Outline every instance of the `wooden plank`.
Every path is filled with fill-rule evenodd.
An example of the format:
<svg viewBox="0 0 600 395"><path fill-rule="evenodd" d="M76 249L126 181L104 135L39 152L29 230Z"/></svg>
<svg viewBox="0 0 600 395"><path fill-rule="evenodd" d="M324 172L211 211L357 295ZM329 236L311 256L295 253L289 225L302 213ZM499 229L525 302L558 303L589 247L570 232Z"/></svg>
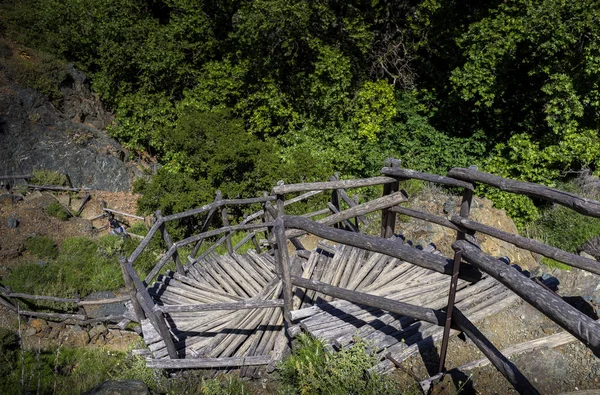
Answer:
<svg viewBox="0 0 600 395"><path fill-rule="evenodd" d="M266 365L270 362L271 358L270 356L250 356L246 357L216 358L198 358L171 360L167 359L154 359L146 361L146 367L154 369L180 369L203 368L213 368L236 367L245 366Z"/></svg>
<svg viewBox="0 0 600 395"><path fill-rule="evenodd" d="M383 167L380 173L389 176L396 177L400 179L415 179L445 185L473 190L473 185L469 182L465 182L454 178L421 172L409 169L397 168Z"/></svg>
<svg viewBox="0 0 600 395"><path fill-rule="evenodd" d="M454 250L462 250L464 259L486 272L522 298L537 309L576 337L592 350L596 356L600 356L600 325L584 314L564 301L557 295L526 277L516 269L503 263L496 259L485 254L467 241L458 241L453 244Z"/></svg>
<svg viewBox="0 0 600 395"><path fill-rule="evenodd" d="M571 193L537 184L526 182L511 180L473 169L453 168L448 173L449 176L455 178L471 182L478 182L493 186L503 191L530 196L536 198L542 199L566 206L582 214L600 218L600 202L591 199L583 198Z"/></svg>
<svg viewBox="0 0 600 395"><path fill-rule="evenodd" d="M532 239L526 238L521 236L508 233L480 223L457 216L453 216L451 221L462 228L483 233L510 243L516 246L545 256L572 266L600 275L600 262L595 260L567 252Z"/></svg>
<svg viewBox="0 0 600 395"><path fill-rule="evenodd" d="M400 259L431 270L450 275L452 272L452 261L440 256L400 244L393 240L382 239L378 237L335 229L301 217L285 215L284 218L285 227L290 228L299 229L323 238L343 244L361 248L368 250L377 252ZM477 269L467 265L463 265L460 270L459 277L466 281L475 282L482 278L482 274Z"/></svg>
<svg viewBox="0 0 600 395"><path fill-rule="evenodd" d="M111 213L129 217L137 219L144 221L146 219L143 217L139 216L123 212L111 209L105 208L103 208L103 211Z"/></svg>

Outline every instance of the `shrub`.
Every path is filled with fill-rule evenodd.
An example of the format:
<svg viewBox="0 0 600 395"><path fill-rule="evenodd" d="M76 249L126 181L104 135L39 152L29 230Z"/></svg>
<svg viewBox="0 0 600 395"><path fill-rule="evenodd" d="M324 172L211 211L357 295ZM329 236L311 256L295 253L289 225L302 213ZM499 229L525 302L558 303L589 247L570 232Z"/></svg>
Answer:
<svg viewBox="0 0 600 395"><path fill-rule="evenodd" d="M379 376L371 370L378 361L377 357L369 353L365 342L359 340L352 346L335 353L328 352L323 342L308 335L303 334L298 337L299 345L290 356L280 363L279 368L283 392L293 394L399 394L400 392L391 379Z"/></svg>
<svg viewBox="0 0 600 395"><path fill-rule="evenodd" d="M33 171L34 178L30 179L30 183L36 185L47 185L64 186L68 184L68 180L66 175L55 171L44 169L38 169Z"/></svg>
<svg viewBox="0 0 600 395"><path fill-rule="evenodd" d="M70 215L64 208L60 203L55 201L55 202L50 203L46 208L46 212L48 215L58 219L62 221L67 221L70 217Z"/></svg>
<svg viewBox="0 0 600 395"><path fill-rule="evenodd" d="M41 258L55 259L58 255L58 249L56 243L51 239L45 236L36 236L38 235L29 237L25 240L24 245L27 250Z"/></svg>

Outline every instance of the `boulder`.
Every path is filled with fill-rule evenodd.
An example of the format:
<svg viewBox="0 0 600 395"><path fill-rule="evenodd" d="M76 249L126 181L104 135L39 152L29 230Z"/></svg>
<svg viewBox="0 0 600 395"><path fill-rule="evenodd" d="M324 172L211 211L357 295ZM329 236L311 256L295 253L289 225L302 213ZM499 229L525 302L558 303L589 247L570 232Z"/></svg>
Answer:
<svg viewBox="0 0 600 395"><path fill-rule="evenodd" d="M408 222L400 223L396 229L396 233L401 234L407 242L415 246L425 246L432 243L444 256L451 257L455 254L451 247L456 239L456 231L439 225L411 218ZM520 249L509 243L491 237L481 233L476 233L475 238L482 250L493 257L508 257L512 263L518 265L525 270L531 270L537 267L538 263L533 254L528 251ZM513 221L506 215L505 211L493 208L492 202L486 199L474 198L469 218L473 220L509 233L518 234L518 231ZM450 218L452 214L458 213L458 206L460 199L449 199L443 195L439 197L434 197L426 200L416 199L412 207L415 209Z"/></svg>
<svg viewBox="0 0 600 395"><path fill-rule="evenodd" d="M95 344L100 338L104 339L104 335L108 334L108 330L105 325L101 324L99 324L92 328L89 332L90 341Z"/></svg>
<svg viewBox="0 0 600 395"><path fill-rule="evenodd" d="M151 394L147 386L144 382L137 380L123 380L119 381L111 380L105 382L94 388L84 393L84 395L142 395Z"/></svg>
<svg viewBox="0 0 600 395"><path fill-rule="evenodd" d="M83 347L89 343L90 339L88 332L84 330L78 325L70 326L65 330L61 332L62 344L73 347Z"/></svg>

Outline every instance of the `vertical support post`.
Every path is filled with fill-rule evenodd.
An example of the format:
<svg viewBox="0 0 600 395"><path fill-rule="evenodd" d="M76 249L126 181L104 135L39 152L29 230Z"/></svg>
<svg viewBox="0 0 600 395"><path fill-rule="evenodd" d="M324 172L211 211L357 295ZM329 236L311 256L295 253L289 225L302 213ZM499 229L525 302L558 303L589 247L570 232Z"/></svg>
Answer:
<svg viewBox="0 0 600 395"><path fill-rule="evenodd" d="M256 233L254 233L252 239L253 244L254 244L255 249L258 255L259 254L261 253L261 248L258 240L257 237Z"/></svg>
<svg viewBox="0 0 600 395"><path fill-rule="evenodd" d="M284 327L286 335L288 338L288 346L291 346L291 339L288 333L288 329L291 327L292 323L291 313L292 309L292 287L290 273L290 265L284 226L283 219L282 217L278 217L275 221L274 231L277 245L276 251L278 264L278 269L282 282L282 291L284 303L283 307Z"/></svg>
<svg viewBox="0 0 600 395"><path fill-rule="evenodd" d="M174 243L172 238L166 229L166 224L162 223L160 227L160 231L168 249L172 247ZM174 263L175 263L177 272L182 275L186 274L185 270L182 264L177 250L176 249L172 256ZM160 210L158 210L154 213L158 221L162 219L162 214Z"/></svg>
<svg viewBox="0 0 600 395"><path fill-rule="evenodd" d="M228 227L230 225L226 208L224 206L221 212L223 224L224 227ZM227 247L229 254L233 254L234 252L231 238L231 234L228 232L225 237L226 237L226 241Z"/></svg>
<svg viewBox="0 0 600 395"><path fill-rule="evenodd" d="M454 308L455 298L458 280L458 275L461 263L462 251L458 250L455 253L453 265L453 274L452 274L446 311L446 317L440 353L440 358L439 373L445 371L445 361L447 350L449 336L452 323L452 315ZM468 189L464 189L460 209L460 216L464 218L468 218L470 214L470 208L472 203L473 191ZM466 234L461 231L457 231L457 240L466 240ZM477 167L473 166L469 166L472 169Z"/></svg>
<svg viewBox="0 0 600 395"><path fill-rule="evenodd" d="M340 197L339 193L337 189L331 191L331 203L335 208L339 213L340 209ZM336 172L335 174L329 177L329 181L338 181L339 179L338 173ZM341 228L344 226L340 223L335 223L337 224L333 224L334 228Z"/></svg>
<svg viewBox="0 0 600 395"><path fill-rule="evenodd" d="M122 269L123 267L132 281L137 291L135 299L138 303L148 319L159 334L164 342L169 356L172 359L178 359L179 357L165 319L163 313L156 309L153 300L133 267L128 261L127 259L123 259Z"/></svg>
<svg viewBox="0 0 600 395"><path fill-rule="evenodd" d="M206 231L209 225L213 218L216 211L216 209L211 209L208 214L206 219L198 233L202 233ZM196 257L201 246L204 240L204 238L197 242L191 254L191 258L195 258ZM222 199L220 191L217 191L216 196L214 202L216 202Z"/></svg>
<svg viewBox="0 0 600 395"><path fill-rule="evenodd" d="M396 214L388 209L382 209L381 236L383 238L388 238L393 236L395 230ZM397 181L390 184L384 184L383 196L388 195L398 191L399 187L399 182ZM401 163L399 160L388 158L386 161L386 166L394 168L399 168Z"/></svg>
<svg viewBox="0 0 600 395"><path fill-rule="evenodd" d="M136 291L134 283L131 277L126 269L127 261L126 257L120 257L119 260L126 288L132 304L133 306L134 312L139 323L141 324L142 320L146 319L144 312L136 297Z"/></svg>
<svg viewBox="0 0 600 395"><path fill-rule="evenodd" d="M263 223L266 222L270 222L275 219L271 215L269 211L269 202L264 202L263 205L263 215L262 219ZM268 240L269 239L272 232L272 226L267 226L266 236ZM265 197L269 196L267 192L263 190L263 197Z"/></svg>

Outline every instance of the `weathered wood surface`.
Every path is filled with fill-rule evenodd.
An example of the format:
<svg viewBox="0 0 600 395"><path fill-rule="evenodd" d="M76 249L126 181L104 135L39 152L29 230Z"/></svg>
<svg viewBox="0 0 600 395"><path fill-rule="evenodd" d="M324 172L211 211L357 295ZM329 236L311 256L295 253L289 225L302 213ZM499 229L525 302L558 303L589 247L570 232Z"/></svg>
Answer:
<svg viewBox="0 0 600 395"><path fill-rule="evenodd" d="M396 177L400 179L416 179L430 182L445 185L463 188L471 190L474 190L472 183L463 181L458 179L421 172L409 169L385 167L381 171L381 173L387 176Z"/></svg>
<svg viewBox="0 0 600 395"><path fill-rule="evenodd" d="M527 238L499 230L490 226L485 225L478 222L466 219L459 216L453 216L451 222L467 230L472 231L480 232L508 242L516 246L545 256L575 267L600 275L600 262L589 258L567 252L532 239Z"/></svg>
<svg viewBox="0 0 600 395"><path fill-rule="evenodd" d="M25 184L26 187L30 189L43 190L67 191L71 192L75 192L91 190L90 188L76 188L59 186L51 185L41 185Z"/></svg>
<svg viewBox="0 0 600 395"><path fill-rule="evenodd" d="M132 214L127 213L111 209L105 208L103 208L103 211L119 215L124 216L125 216L141 220L145 220L145 218L143 217Z"/></svg>
<svg viewBox="0 0 600 395"><path fill-rule="evenodd" d="M542 199L566 206L582 214L596 217L600 217L600 202L591 199L583 198L574 194L556 189L537 184L507 179L473 169L453 168L448 172L448 176L470 182L478 182L493 186L505 191L518 194L522 194L536 198Z"/></svg>
<svg viewBox="0 0 600 395"><path fill-rule="evenodd" d="M214 368L237 367L246 366L265 365L269 363L272 358L269 356L250 356L246 357L214 358L193 358L173 360L161 359L152 359L146 361L147 367L157 369L177 369L200 368Z"/></svg>
<svg viewBox="0 0 600 395"><path fill-rule="evenodd" d="M526 277L519 271L490 256L486 255L474 246L466 241L458 241L453 244L453 249L462 250L464 259L487 273L510 289L549 318L558 324L580 340L600 358L600 325L584 314L564 301L557 295Z"/></svg>
<svg viewBox="0 0 600 395"><path fill-rule="evenodd" d="M397 213L437 224L457 231L461 230L447 218L439 216L416 210L411 209L399 206L395 206L390 208L389 210Z"/></svg>
<svg viewBox="0 0 600 395"><path fill-rule="evenodd" d="M378 185L396 182L396 179L389 177L374 177L372 178L351 180L347 180L323 182L319 182L295 184L277 186L272 189L272 194L277 195L282 195L290 193L313 191L317 191L354 188Z"/></svg>
<svg viewBox="0 0 600 395"><path fill-rule="evenodd" d="M5 180L25 179L30 179L34 177L34 175L32 174L27 174L23 175L6 175L0 176L0 181Z"/></svg>
<svg viewBox="0 0 600 395"><path fill-rule="evenodd" d="M268 201L272 201L276 200L276 196L266 196L262 197L243 199L225 199L219 200L195 209L180 213L170 215L164 217L165 222L182 219L191 216L195 215L225 206L238 205L247 205L259 203L263 203Z"/></svg>
<svg viewBox="0 0 600 395"><path fill-rule="evenodd" d="M442 273L452 275L452 261L440 256L424 252L414 248L400 244L392 240L382 239L378 237L335 229L330 227L301 217L293 216L283 216L286 228L300 229L304 231L325 239L352 246L373 251L384 254ZM478 281L481 277L481 273L476 269L469 266L463 265L460 270L459 277L464 280L474 282Z"/></svg>

